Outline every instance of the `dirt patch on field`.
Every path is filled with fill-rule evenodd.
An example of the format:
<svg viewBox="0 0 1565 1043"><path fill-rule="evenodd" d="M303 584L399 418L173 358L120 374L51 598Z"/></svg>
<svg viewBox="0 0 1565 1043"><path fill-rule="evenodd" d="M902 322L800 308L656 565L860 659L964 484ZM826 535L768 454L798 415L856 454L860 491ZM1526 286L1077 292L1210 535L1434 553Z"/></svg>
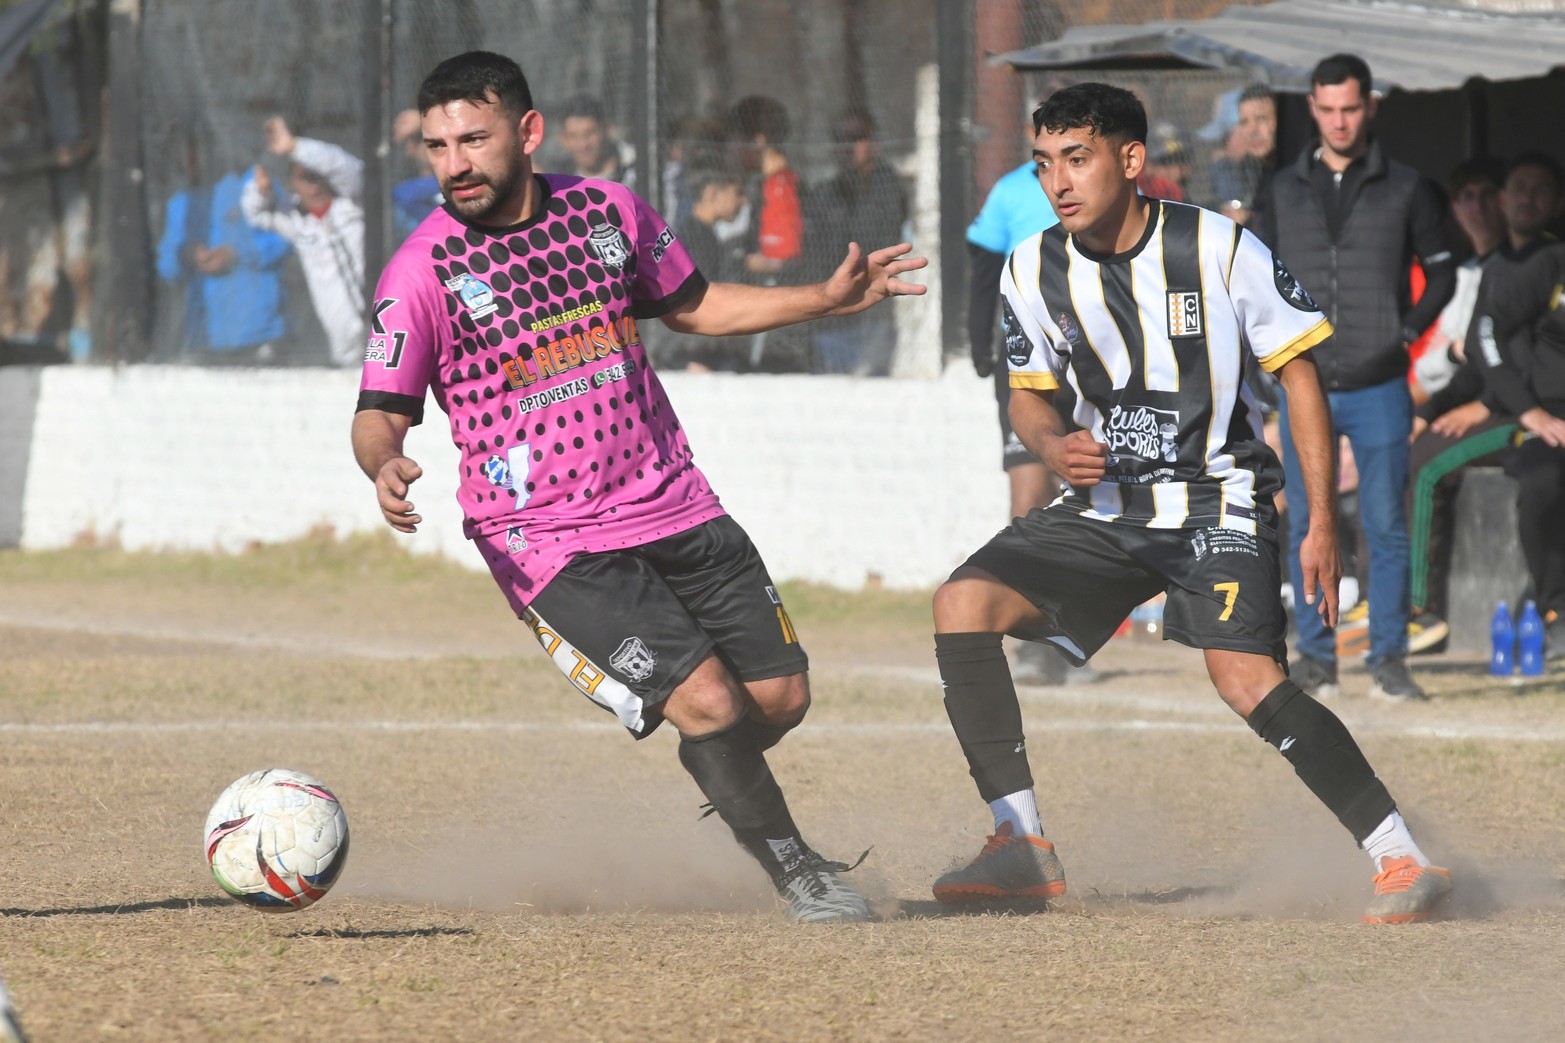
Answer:
<svg viewBox="0 0 1565 1043"><path fill-rule="evenodd" d="M327 544L232 558L0 554L0 837L0 966L34 1041L331 1038L354 1040L649 1039L1444 1039L1551 1038L1565 1019L1565 839L1556 823L1565 799L1565 697L1557 680L1523 689L1491 684L1472 663L1436 658L1422 673L1439 696L1426 707L1386 707L1349 695L1337 705L1434 856L1458 873L1452 920L1405 929L1369 929L1356 922L1369 890L1369 863L1278 757L1215 701L1193 653L1170 645L1117 642L1099 658L1099 685L1022 691L1042 815L1067 867L1071 892L1052 912L949 916L928 898L934 876L979 850L990 823L944 720L920 596L784 591L816 666L813 716L771 758L810 841L836 858L875 849L853 876L886 919L864 926L801 930L780 921L761 873L736 850L677 764L672 735L636 742L561 682L480 575L363 546ZM266 917L223 898L204 870L198 848L206 806L233 777L272 764L322 776L343 798L355 837L348 867L333 894L305 913Z"/></svg>

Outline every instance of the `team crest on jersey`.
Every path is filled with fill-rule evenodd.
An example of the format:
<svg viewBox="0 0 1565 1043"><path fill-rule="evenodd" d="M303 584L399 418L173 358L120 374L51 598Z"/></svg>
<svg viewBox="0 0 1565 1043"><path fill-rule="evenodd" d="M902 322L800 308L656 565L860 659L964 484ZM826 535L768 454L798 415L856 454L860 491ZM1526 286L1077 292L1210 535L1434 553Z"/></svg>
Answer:
<svg viewBox="0 0 1565 1043"><path fill-rule="evenodd" d="M1075 320L1069 312L1063 311L1056 317L1056 323L1067 341L1073 345L1079 344L1081 335L1080 329Z"/></svg>
<svg viewBox="0 0 1565 1043"><path fill-rule="evenodd" d="M606 267L617 273L623 270L629 259L629 247L623 233L615 227L606 223L601 223L592 227L588 239L588 244L591 250Z"/></svg>
<svg viewBox="0 0 1565 1043"><path fill-rule="evenodd" d="M1182 291L1167 293L1167 311L1168 333L1169 339L1201 337L1204 332L1201 297L1200 292Z"/></svg>
<svg viewBox="0 0 1565 1043"><path fill-rule="evenodd" d="M1293 276L1280 259L1274 253L1273 257L1274 271L1274 281L1279 293L1291 305L1301 311L1312 312L1320 310L1311 296Z"/></svg>
<svg viewBox="0 0 1565 1043"><path fill-rule="evenodd" d="M517 554L527 549L528 544L522 529L518 526L507 527L506 536L506 544L507 552L513 555Z"/></svg>
<svg viewBox="0 0 1565 1043"><path fill-rule="evenodd" d="M1122 407L1116 405L1111 408L1105 427L1105 438L1108 445L1108 463L1112 466L1130 459L1148 462L1177 463L1178 453L1179 415L1177 411L1145 406Z"/></svg>
<svg viewBox="0 0 1565 1043"><path fill-rule="evenodd" d="M1008 302L1002 298L1002 329L1005 341L1005 347L1007 358L1011 365L1018 368L1025 367L1028 363L1032 353L1032 344L1020 324Z"/></svg>
<svg viewBox="0 0 1565 1043"><path fill-rule="evenodd" d="M634 683L644 680L651 675L656 664L656 657L639 637L633 636L624 640L610 659L610 665Z"/></svg>
<svg viewBox="0 0 1565 1043"><path fill-rule="evenodd" d="M501 489L509 490L513 489L513 479L511 469L506 459L498 455L492 455L481 467L482 474L489 483Z"/></svg>
<svg viewBox="0 0 1565 1043"><path fill-rule="evenodd" d="M473 318L480 318L496 311L498 307L494 300L493 290L488 284L468 273L464 273L444 281L446 287L457 294Z"/></svg>

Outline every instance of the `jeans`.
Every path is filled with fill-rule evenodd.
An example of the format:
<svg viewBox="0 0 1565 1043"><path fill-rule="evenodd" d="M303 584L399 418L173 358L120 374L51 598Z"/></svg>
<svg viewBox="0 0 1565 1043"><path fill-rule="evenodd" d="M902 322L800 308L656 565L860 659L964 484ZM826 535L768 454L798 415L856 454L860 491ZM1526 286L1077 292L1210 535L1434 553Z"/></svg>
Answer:
<svg viewBox="0 0 1565 1043"><path fill-rule="evenodd" d="M1389 659L1405 658L1407 651L1407 623L1409 608L1409 539L1405 501L1408 479L1412 403L1406 382L1400 378L1383 384L1355 390L1326 393L1335 436L1347 436L1359 471L1358 500L1368 548L1369 662L1372 668ZM1280 412L1283 460L1288 490L1289 566L1295 597L1299 652L1316 660L1336 661L1335 638L1313 607L1305 604L1299 549L1309 528L1309 509L1304 493L1303 475L1293 443L1286 399Z"/></svg>
<svg viewBox="0 0 1565 1043"><path fill-rule="evenodd" d="M896 346L896 330L894 309L882 307L854 316L851 322L816 332L817 372L829 374L850 374L864 376L886 376L890 373Z"/></svg>

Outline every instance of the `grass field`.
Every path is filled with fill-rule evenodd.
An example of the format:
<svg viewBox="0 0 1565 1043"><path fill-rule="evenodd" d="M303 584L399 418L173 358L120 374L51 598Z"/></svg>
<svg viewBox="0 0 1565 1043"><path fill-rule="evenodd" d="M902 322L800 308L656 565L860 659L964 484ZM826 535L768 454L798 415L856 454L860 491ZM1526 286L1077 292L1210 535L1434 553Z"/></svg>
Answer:
<svg viewBox="0 0 1565 1043"><path fill-rule="evenodd" d="M1425 707L1370 704L1367 674L1349 671L1338 707L1432 854L1457 874L1450 918L1405 928L1367 928L1356 921L1369 892L1369 863L1278 757L1217 703L1194 653L1170 644L1118 640L1099 657L1099 685L1022 691L1043 820L1066 865L1071 894L1049 913L946 915L929 899L932 878L976 853L990 825L941 710L924 595L784 588L813 664L816 709L771 759L810 842L834 858L875 849L852 877L885 917L877 924L802 929L781 921L762 874L738 852L678 766L670 733L636 743L559 679L484 575L399 553L387 539L341 543L322 537L236 556L132 555L100 546L53 554L0 553L0 965L34 1043L104 1040L1168 1039L1559 1039L1565 1020L1565 678L1521 688L1492 684L1477 664L1439 657L1414 661L1437 698ZM261 766L289 766L323 777L344 802L353 830L353 854L335 890L315 908L286 916L252 912L221 895L199 856L206 807L231 779Z"/></svg>

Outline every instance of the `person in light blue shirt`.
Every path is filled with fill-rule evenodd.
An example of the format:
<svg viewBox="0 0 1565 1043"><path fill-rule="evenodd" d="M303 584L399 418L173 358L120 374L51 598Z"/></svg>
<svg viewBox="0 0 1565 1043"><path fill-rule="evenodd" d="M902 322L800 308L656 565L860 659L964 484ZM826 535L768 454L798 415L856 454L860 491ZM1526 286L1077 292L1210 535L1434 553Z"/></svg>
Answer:
<svg viewBox="0 0 1565 1043"><path fill-rule="evenodd" d="M966 234L971 269L968 326L972 360L979 377L993 377L1002 437L1002 463L1010 483L1011 517L1019 517L1052 501L1061 483L1024 447L1010 426L1008 411L1010 390L1006 360L997 356L996 319L998 314L1000 275L1012 250L1029 237L1059 222L1040 184L1035 163L1031 158L996 181ZM1018 647L1014 677L1017 681L1052 684L1096 679L1090 667L1070 668L1065 660L1045 644L1025 642ZM1074 402L1069 386L1059 388L1054 403L1069 427ZM1033 141L1033 127L1027 124L1028 142Z"/></svg>
<svg viewBox="0 0 1565 1043"><path fill-rule="evenodd" d="M164 227L157 254L157 272L164 281L184 288L185 319L184 348L191 359L208 363L245 365L274 361L287 328L281 267L292 250L285 238L247 225L239 203L248 174L229 173L210 186L202 183L194 142L187 145L191 187L174 194L166 205Z"/></svg>

